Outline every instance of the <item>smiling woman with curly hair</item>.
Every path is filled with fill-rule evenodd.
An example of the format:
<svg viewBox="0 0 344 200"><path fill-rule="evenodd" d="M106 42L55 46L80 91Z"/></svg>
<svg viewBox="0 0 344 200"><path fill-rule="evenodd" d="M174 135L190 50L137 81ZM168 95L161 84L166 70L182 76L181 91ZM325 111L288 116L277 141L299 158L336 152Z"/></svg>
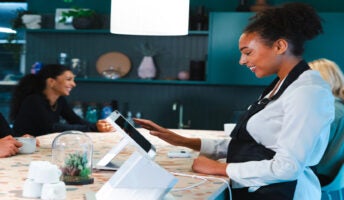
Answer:
<svg viewBox="0 0 344 200"><path fill-rule="evenodd" d="M250 23L244 30L239 40L239 49L241 53L239 63L247 67L259 78L277 74L276 79L265 89L257 101L253 103L241 117L228 139L222 140L212 140L203 138L187 138L170 131L148 120L140 119L135 119L136 123L149 130L151 134L156 136L174 145L183 146L200 151L200 156L194 160L192 168L195 172L206 174L220 175L229 177L234 199L247 199L254 200L279 199L312 200L321 198L321 190L319 182L311 167L317 164L323 155L327 144L330 127L334 114L334 99L328 85L321 77L319 73L310 69L307 63L302 57L305 42L315 37L322 32L321 20L313 8L305 4L299 3L288 3L280 7L276 7L259 12L252 18ZM216 161L220 158L227 158L227 163Z"/></svg>

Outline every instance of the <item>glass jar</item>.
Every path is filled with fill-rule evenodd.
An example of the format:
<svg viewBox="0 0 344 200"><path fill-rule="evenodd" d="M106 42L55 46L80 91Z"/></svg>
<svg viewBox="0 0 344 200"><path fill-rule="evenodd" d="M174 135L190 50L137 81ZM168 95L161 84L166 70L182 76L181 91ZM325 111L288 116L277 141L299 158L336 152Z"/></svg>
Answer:
<svg viewBox="0 0 344 200"><path fill-rule="evenodd" d="M73 110L75 113L77 115L81 118L83 119L84 118L84 114L83 110L82 103L78 101L77 101L74 103Z"/></svg>
<svg viewBox="0 0 344 200"><path fill-rule="evenodd" d="M71 61L71 67L72 71L76 77L78 77L83 73L82 71L81 60L78 58L72 58Z"/></svg>
<svg viewBox="0 0 344 200"><path fill-rule="evenodd" d="M94 103L90 103L87 107L85 116L86 120L92 123L96 123L98 120L98 116L97 105Z"/></svg>
<svg viewBox="0 0 344 200"><path fill-rule="evenodd" d="M68 54L66 53L62 52L59 54L58 63L61 65L68 66L69 62L68 64Z"/></svg>
<svg viewBox="0 0 344 200"><path fill-rule="evenodd" d="M104 119L108 117L112 112L113 111L111 105L108 103L104 103L101 111L101 119Z"/></svg>
<svg viewBox="0 0 344 200"><path fill-rule="evenodd" d="M65 182L66 185L78 185L91 184L95 181L92 175L93 143L90 137L84 133L79 131L65 131L60 134L54 138L52 145L52 163L56 165L61 169L62 173L61 179Z"/></svg>

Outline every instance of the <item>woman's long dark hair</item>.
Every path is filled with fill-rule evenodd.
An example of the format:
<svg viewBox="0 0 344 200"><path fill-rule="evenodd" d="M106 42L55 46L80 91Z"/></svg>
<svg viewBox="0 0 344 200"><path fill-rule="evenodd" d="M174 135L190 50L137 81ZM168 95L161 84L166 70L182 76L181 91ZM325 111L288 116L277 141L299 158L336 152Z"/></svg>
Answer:
<svg viewBox="0 0 344 200"><path fill-rule="evenodd" d="M34 94L42 94L43 91L46 87L46 81L49 77L54 79L65 72L66 71L70 71L72 70L68 67L62 65L56 64L47 64L49 65L44 65L40 71L36 74L29 74L23 77L15 88L12 95L10 111L10 115L9 117L12 122L14 121L20 109L21 104L24 99L29 95Z"/></svg>

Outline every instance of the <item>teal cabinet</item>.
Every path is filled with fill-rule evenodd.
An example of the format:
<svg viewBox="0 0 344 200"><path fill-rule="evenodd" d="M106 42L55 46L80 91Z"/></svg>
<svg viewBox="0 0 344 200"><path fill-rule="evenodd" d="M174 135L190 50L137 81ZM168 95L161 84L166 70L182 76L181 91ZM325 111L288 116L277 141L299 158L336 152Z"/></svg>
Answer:
<svg viewBox="0 0 344 200"><path fill-rule="evenodd" d="M275 76L260 79L255 77L255 75L248 69L244 66L239 66L240 53L238 46L238 41L243 29L244 29L253 13L216 12L210 14L210 24L208 50L207 82L211 84L246 85L268 85ZM314 59L325 58L335 61L342 69L344 72L344 55L341 50L344 45L344 13L320 13L320 15L323 20L324 33L312 40L306 42L305 47L304 57L306 61L310 61Z"/></svg>

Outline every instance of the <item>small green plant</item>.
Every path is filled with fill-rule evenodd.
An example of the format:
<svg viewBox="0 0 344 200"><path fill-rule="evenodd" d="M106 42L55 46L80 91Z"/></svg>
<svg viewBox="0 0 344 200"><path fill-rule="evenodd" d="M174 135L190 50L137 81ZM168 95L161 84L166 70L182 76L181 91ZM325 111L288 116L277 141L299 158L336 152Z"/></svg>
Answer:
<svg viewBox="0 0 344 200"><path fill-rule="evenodd" d="M153 56L157 55L158 51L159 50L152 45L148 43L142 43L140 46L140 50L143 55L146 56Z"/></svg>
<svg viewBox="0 0 344 200"><path fill-rule="evenodd" d="M94 17L96 13L95 12L94 10L88 9L77 8L73 8L73 9L67 11L63 11L62 13L62 17L60 18L59 22L64 23L68 21L68 18L73 17L73 18L88 17Z"/></svg>
<svg viewBox="0 0 344 200"><path fill-rule="evenodd" d="M91 171L89 167L87 167L88 162L87 155L87 154L80 155L79 153L75 153L73 154L69 154L67 159L65 161L65 166L62 170L64 176L73 176L88 177L91 173Z"/></svg>

